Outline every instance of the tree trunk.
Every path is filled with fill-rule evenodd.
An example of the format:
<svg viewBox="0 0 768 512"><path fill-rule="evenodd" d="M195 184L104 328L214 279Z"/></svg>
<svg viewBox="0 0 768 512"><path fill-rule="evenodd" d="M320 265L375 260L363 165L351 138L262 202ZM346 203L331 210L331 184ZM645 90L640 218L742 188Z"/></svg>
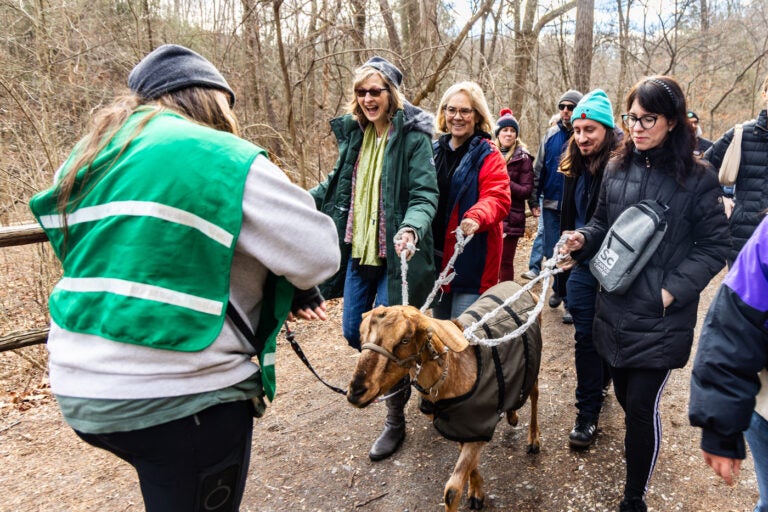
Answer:
<svg viewBox="0 0 768 512"><path fill-rule="evenodd" d="M590 88L591 69L593 50L594 0L578 0L576 19L573 66L572 67L574 74L574 87L583 93L589 92Z"/></svg>
<svg viewBox="0 0 768 512"><path fill-rule="evenodd" d="M402 48L400 38L397 31L391 8L389 4L388 0L379 0L379 5L381 13L388 35L390 49L398 56L398 60L402 58ZM402 67L402 62L398 64Z"/></svg>

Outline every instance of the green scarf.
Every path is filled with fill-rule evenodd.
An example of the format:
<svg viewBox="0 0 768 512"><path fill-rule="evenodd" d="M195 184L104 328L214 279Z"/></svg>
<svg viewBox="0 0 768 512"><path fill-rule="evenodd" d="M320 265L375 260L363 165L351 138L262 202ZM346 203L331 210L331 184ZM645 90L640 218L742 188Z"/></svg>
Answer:
<svg viewBox="0 0 768 512"><path fill-rule="evenodd" d="M383 162L388 134L387 130L378 144L375 129L373 123L369 123L365 130L358 162L355 191L352 245L352 258L359 258L361 265L380 266L381 261L378 255L378 240L379 196Z"/></svg>

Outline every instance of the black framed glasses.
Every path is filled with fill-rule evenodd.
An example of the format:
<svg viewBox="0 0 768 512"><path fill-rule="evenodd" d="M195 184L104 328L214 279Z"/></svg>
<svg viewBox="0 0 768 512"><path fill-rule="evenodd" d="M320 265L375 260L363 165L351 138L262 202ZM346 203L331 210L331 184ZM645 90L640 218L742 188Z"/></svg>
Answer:
<svg viewBox="0 0 768 512"><path fill-rule="evenodd" d="M648 114L638 117L632 114L622 114L621 118L623 122L627 127L627 128L632 129L639 121L641 128L648 130L654 127L658 119L659 115L653 114Z"/></svg>
<svg viewBox="0 0 768 512"><path fill-rule="evenodd" d="M355 93L358 98L364 98L368 94L375 98L379 97L384 91L389 91L389 88L382 88L374 87L367 89L361 88L355 89Z"/></svg>
<svg viewBox="0 0 768 512"><path fill-rule="evenodd" d="M469 108L457 108L449 106L444 106L443 109L447 117L454 117L459 115L463 118L467 118L471 116L475 111L475 109Z"/></svg>
<svg viewBox="0 0 768 512"><path fill-rule="evenodd" d="M566 109L572 112L574 110L575 106L574 104L570 104L562 103L558 105L558 109L561 111L566 110Z"/></svg>

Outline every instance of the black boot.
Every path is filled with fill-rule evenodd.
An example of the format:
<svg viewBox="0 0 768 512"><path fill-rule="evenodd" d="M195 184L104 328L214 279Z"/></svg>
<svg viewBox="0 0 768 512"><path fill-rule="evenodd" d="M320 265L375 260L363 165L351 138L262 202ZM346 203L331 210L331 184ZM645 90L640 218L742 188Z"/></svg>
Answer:
<svg viewBox="0 0 768 512"><path fill-rule="evenodd" d="M647 506L642 498L637 497L631 498L627 498L625 497L620 504L619 512L647 512Z"/></svg>
<svg viewBox="0 0 768 512"><path fill-rule="evenodd" d="M369 458L373 461L377 461L385 459L395 453L405 438L405 422L404 409L411 393L409 377L406 377L395 385L390 391L392 393L399 392L386 400L388 411L384 426L384 429L374 443L369 453Z"/></svg>

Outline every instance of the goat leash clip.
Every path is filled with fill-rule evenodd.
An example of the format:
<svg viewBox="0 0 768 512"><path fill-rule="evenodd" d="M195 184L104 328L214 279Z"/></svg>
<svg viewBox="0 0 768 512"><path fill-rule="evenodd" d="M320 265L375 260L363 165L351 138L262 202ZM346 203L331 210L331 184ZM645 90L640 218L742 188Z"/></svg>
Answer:
<svg viewBox="0 0 768 512"><path fill-rule="evenodd" d="M346 396L347 391L335 386L331 385L321 378L312 366L296 340L293 332L290 328L287 321L284 324L286 334L286 338L289 342L292 348L296 354L305 365L314 375L320 382L333 391Z"/></svg>

